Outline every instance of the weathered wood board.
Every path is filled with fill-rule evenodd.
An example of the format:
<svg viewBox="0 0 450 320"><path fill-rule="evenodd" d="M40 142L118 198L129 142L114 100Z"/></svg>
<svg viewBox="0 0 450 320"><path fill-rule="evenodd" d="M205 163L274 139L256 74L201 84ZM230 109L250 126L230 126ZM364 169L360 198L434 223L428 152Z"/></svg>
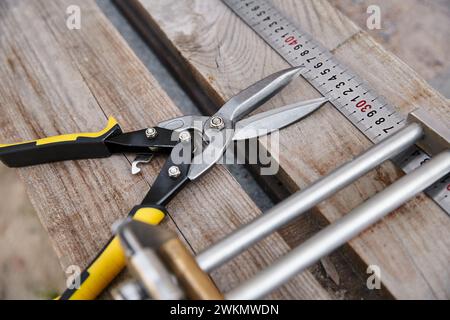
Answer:
<svg viewBox="0 0 450 320"><path fill-rule="evenodd" d="M237 92L265 76L288 66L281 58L219 0L172 0L168 1L148 0L136 0L128 1L116 0L120 7L129 15L150 42L157 45L157 50L164 53L164 58L174 69L181 81L187 78L182 74L190 71L189 81L195 79L217 106ZM450 258L450 219L438 206L424 195L420 195L380 223L349 243L350 250L364 266L375 265L381 267L381 278L383 285L395 298L450 299L450 273L448 269ZM384 50L381 46L325 0L273 0L274 5L311 34L372 85L375 90L382 94L404 114L418 107L423 107L442 118L450 119L450 109L447 101L429 86L409 67L393 55ZM321 110L302 122L282 131L280 135L280 168L279 179L293 192L304 187L371 146L370 142L337 111L329 104ZM358 180L352 185L318 206L318 217L331 223L403 175L389 163ZM272 108L303 99L317 97L317 92L305 81L300 79L269 103L264 109ZM291 239L293 227L290 235L284 239L292 245L296 244ZM206 112L214 112L210 106L203 106Z"/></svg>
<svg viewBox="0 0 450 320"><path fill-rule="evenodd" d="M120 36L100 11L93 0L52 0L22 1L8 0L0 2L0 102L2 114L0 118L0 136L3 144L67 133L92 131L101 128L106 122L107 116L115 116L125 131L141 129L181 114ZM50 238L64 269L70 265L86 266L110 237L112 223L126 216L130 209L142 200L161 167L163 159L159 159L145 168L143 176L132 176L130 172L130 157L116 156L109 159L73 161L16 170L27 186L29 196ZM177 231L190 246L196 252L261 213L225 168L217 166L205 177L182 191L168 207L170 214L164 225ZM274 235L214 274L213 278L221 289L226 291L288 251L289 247L279 235ZM305 272L274 294L270 298L303 299L327 299L332 297L309 272ZM66 26L66 7L77 4L81 9L82 23L80 30L69 30Z"/></svg>
<svg viewBox="0 0 450 320"><path fill-rule="evenodd" d="M358 26L366 31L387 49L399 57L415 70L421 77L441 88L445 82L436 83L440 77L450 75L450 60L447 55L450 50L450 5L449 0L407 0L365 0L356 2L352 0L330 0L330 2L354 21ZM368 7L374 5L379 6L381 15L381 29L367 30L367 19L371 16L367 12ZM444 94L450 94L450 88L446 89Z"/></svg>

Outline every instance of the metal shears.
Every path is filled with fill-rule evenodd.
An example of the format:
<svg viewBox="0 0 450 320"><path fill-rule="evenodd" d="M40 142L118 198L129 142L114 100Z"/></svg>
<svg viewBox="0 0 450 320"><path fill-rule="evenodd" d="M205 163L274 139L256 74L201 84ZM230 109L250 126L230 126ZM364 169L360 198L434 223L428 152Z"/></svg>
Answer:
<svg viewBox="0 0 450 320"><path fill-rule="evenodd" d="M234 141L246 140L266 135L300 120L324 105L328 100L324 98L298 103L266 112L243 119L275 95L301 74L302 67L296 67L275 73L251 86L232 98L213 117L193 116L186 116L173 119L160 123L155 127L128 133L123 133L115 118L110 118L107 127L100 132L72 134L14 144L0 145L0 161L11 167L21 167L59 161L110 157L114 154L132 153L138 155L132 166L133 173L139 173L139 164L149 162L155 153L170 153L169 157L142 203L131 210L129 217L135 220L155 225L160 223L166 215L164 207L187 182L196 180L217 163ZM114 236L80 276L80 285L66 290L60 299L85 300L95 299L109 284L125 266L126 262L118 238ZM174 159L182 153L187 160L180 162Z"/></svg>

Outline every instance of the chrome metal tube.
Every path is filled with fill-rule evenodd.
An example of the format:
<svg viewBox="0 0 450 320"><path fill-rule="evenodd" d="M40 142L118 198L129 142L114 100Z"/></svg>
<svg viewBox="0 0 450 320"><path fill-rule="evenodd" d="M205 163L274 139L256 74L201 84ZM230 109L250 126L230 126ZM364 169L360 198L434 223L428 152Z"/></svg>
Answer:
<svg viewBox="0 0 450 320"><path fill-rule="evenodd" d="M256 219L228 236L199 254L196 259L203 271L209 272L241 253L252 245L266 237L305 212L376 167L404 151L423 136L422 128L417 124L411 124L384 141L374 146L363 154L324 177L305 189L298 192Z"/></svg>
<svg viewBox="0 0 450 320"><path fill-rule="evenodd" d="M294 276L347 242L419 193L427 188L450 172L450 149L440 154L424 165L396 182L364 203L336 222L321 231L288 254L283 258L242 285L227 294L226 298L231 300L250 299L257 299L263 297L287 281Z"/></svg>

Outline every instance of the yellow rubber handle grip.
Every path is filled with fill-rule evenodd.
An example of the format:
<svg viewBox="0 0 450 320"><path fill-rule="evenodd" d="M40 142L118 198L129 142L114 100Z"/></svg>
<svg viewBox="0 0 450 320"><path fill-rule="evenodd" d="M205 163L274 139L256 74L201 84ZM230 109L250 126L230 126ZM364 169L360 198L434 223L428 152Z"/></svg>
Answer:
<svg viewBox="0 0 450 320"><path fill-rule="evenodd" d="M68 160L75 160L99 158L103 158L111 156L111 152L106 143L108 138L122 134L122 130L114 118L110 118L107 127L99 132L70 134L57 136L31 141L13 144L0 144L0 161L10 167L21 167Z"/></svg>
<svg viewBox="0 0 450 320"><path fill-rule="evenodd" d="M56 136L35 140L11 144L0 144L0 148L5 148L15 146L32 143L35 143L36 146L39 146L49 144L65 142L71 142L75 141L80 138L97 138L101 137L106 134L114 128L118 123L114 117L110 117L107 124L106 128L98 132L68 134Z"/></svg>
<svg viewBox="0 0 450 320"><path fill-rule="evenodd" d="M94 300L114 279L124 268L126 264L126 258L121 246L120 241L118 237L114 237L105 248L97 257L94 261L82 275L81 280L81 284L79 288L71 290L72 289L67 290L60 298L63 300ZM155 208L141 208L136 211L132 219L153 225L157 225L164 219L165 215L162 210Z"/></svg>

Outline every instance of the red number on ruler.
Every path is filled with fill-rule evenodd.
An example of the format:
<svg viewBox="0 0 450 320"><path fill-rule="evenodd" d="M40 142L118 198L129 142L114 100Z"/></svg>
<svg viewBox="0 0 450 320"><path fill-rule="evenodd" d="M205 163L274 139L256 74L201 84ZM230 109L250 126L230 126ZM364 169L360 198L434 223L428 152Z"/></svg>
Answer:
<svg viewBox="0 0 450 320"><path fill-rule="evenodd" d="M298 42L294 36L288 36L290 37L286 38L285 42L289 44L290 45L297 45L298 43Z"/></svg>
<svg viewBox="0 0 450 320"><path fill-rule="evenodd" d="M361 112L366 112L372 109L372 106L367 104L368 103L364 100L361 100L361 101L357 103L356 107L360 109Z"/></svg>

